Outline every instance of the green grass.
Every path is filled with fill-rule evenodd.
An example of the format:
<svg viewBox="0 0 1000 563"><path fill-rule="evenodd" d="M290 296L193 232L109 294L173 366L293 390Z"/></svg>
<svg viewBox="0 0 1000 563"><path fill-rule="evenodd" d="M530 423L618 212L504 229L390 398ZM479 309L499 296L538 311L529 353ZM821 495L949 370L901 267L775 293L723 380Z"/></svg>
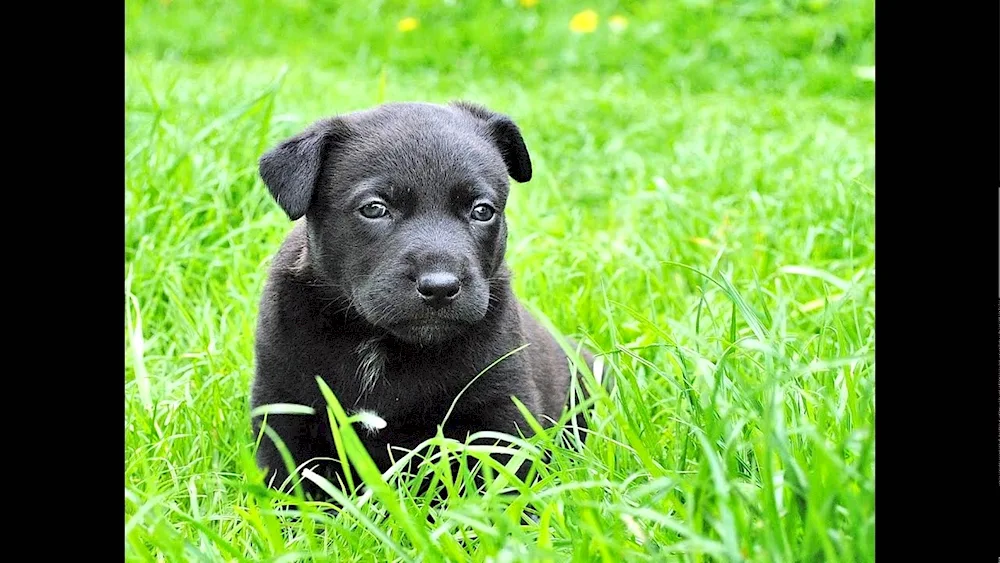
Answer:
<svg viewBox="0 0 1000 563"><path fill-rule="evenodd" d="M855 67L873 65L873 4L859 1L555 2L386 2L310 5L306 2L140 2L126 1L125 552L128 561L873 561L874 545L874 84L856 76ZM518 495L500 495L503 479L483 494L455 497L427 524L428 503L411 492L412 481L365 472L374 494L354 498L342 514L300 501L284 512L254 467L248 405L257 301L270 257L291 226L255 174L260 152L319 117L394 100L444 101L469 98L514 116L524 133L536 171L531 183L511 186L509 257L516 293L566 334L576 336L604 355L617 387L594 404L593 433L581 454L535 437L532 445L554 447L554 457L535 484L517 484ZM585 7L597 10L601 20L594 34L572 34L567 22ZM486 454L435 438L439 456ZM627 16L629 27L614 34L606 24L612 13ZM399 33L395 23L408 15L420 19L416 31ZM422 470L448 478L441 456ZM522 506L541 516L537 524L517 519ZM346 432L347 455L365 462Z"/></svg>

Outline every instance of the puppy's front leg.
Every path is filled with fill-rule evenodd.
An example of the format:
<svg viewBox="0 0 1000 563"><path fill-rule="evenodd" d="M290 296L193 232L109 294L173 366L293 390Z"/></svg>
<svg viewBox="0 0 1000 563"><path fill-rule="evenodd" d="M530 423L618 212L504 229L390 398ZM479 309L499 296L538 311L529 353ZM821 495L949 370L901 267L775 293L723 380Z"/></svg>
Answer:
<svg viewBox="0 0 1000 563"><path fill-rule="evenodd" d="M470 435L486 430L505 433L515 437L522 435L526 437L533 435L533 431L522 414L510 400L506 399L489 405L483 405L475 415L463 417L448 425L445 429L446 435L460 441L466 441ZM493 446L497 445L509 447L512 443L494 438L481 437L472 440L469 444ZM526 481L532 465L531 461L526 459L520 466L515 474L521 481ZM495 453L490 456L502 465L509 463L513 456L507 453ZM477 475L477 485L482 485L482 475Z"/></svg>
<svg viewBox="0 0 1000 563"><path fill-rule="evenodd" d="M291 455L294 469L307 462L305 466L332 482L335 486L339 484L341 472L337 462L319 458L336 458L336 452L329 431L324 432L323 428L329 428L317 415L286 415L277 414L268 416L266 424L275 431ZM281 488L290 475L285 462L278 448L269 435L263 434L257 453L257 464L268 471L265 482L275 488ZM326 494L310 480L302 479L301 485L305 494L314 498L326 498ZM261 432L262 416L254 419L255 436Z"/></svg>

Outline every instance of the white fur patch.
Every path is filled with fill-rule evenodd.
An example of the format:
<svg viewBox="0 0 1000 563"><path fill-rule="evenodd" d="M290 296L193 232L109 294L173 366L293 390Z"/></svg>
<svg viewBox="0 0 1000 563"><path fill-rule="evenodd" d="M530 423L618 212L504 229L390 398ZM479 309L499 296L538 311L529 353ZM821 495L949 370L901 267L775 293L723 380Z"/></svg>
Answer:
<svg viewBox="0 0 1000 563"><path fill-rule="evenodd" d="M593 370L592 371L597 383L603 385L604 365L604 361L602 356L597 356L594 360Z"/></svg>
<svg viewBox="0 0 1000 563"><path fill-rule="evenodd" d="M365 409L360 409L355 411L353 416L365 431L370 435L376 434L379 430L384 429L387 425L386 421L373 411Z"/></svg>
<svg viewBox="0 0 1000 563"><path fill-rule="evenodd" d="M373 338L363 341L356 349L359 361L356 374L361 383L361 395L364 396L373 389L377 381L383 375L385 364L385 358L378 338Z"/></svg>

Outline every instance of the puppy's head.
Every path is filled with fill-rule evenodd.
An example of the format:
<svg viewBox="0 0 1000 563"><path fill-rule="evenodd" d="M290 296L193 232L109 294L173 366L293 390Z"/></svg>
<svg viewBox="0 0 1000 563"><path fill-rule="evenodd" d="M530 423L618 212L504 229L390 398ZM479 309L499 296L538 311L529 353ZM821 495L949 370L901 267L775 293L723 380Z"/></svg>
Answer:
<svg viewBox="0 0 1000 563"><path fill-rule="evenodd" d="M502 269L507 232L503 213L509 190L508 175L521 183L531 179L531 161L519 130L510 118L471 104L459 102L446 106L418 103L388 104L373 109L322 120L264 154L259 163L261 177L276 200L292 220L307 216L310 263L365 320L403 341L425 345L443 343L485 318L491 299L491 281Z"/></svg>

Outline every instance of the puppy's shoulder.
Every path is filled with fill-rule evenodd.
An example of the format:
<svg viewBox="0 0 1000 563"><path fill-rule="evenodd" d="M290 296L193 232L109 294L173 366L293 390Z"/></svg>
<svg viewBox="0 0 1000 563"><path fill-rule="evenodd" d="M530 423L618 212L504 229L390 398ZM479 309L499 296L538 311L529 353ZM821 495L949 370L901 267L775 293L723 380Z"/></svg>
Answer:
<svg viewBox="0 0 1000 563"><path fill-rule="evenodd" d="M308 265L305 226L305 220L298 220L279 248L272 261L260 302L258 324L259 337L296 327L300 329L308 327L318 318L314 311L319 302L317 292L319 281L312 276Z"/></svg>
<svg viewBox="0 0 1000 563"><path fill-rule="evenodd" d="M533 350L533 364L538 368L548 373L565 371L567 367L567 356L553 334L518 300L517 309L520 320L522 333L526 341L530 343ZM594 358L593 354L585 348L580 348L580 354L589 366L593 366ZM576 343L568 339L570 346L576 348Z"/></svg>

